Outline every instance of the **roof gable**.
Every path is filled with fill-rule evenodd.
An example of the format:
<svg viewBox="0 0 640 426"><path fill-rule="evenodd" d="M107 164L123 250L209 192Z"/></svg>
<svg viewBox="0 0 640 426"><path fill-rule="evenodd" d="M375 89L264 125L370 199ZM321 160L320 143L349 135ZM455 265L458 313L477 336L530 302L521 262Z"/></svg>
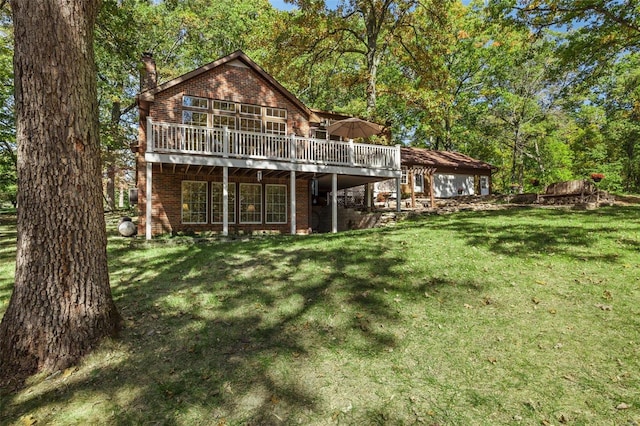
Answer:
<svg viewBox="0 0 640 426"><path fill-rule="evenodd" d="M211 70L226 64L232 66L247 68L251 69L263 79L277 91L281 93L295 105L309 115L313 112L294 95L240 50L238 50L226 56L202 66L194 70L159 85L152 89L141 92L138 96L139 100L154 102L155 95L177 85L185 82Z"/></svg>

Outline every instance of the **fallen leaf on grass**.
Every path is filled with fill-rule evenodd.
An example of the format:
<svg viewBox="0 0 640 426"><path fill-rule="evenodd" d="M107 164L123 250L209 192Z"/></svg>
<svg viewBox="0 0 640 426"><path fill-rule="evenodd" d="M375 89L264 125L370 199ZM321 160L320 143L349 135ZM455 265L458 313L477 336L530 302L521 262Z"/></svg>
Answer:
<svg viewBox="0 0 640 426"><path fill-rule="evenodd" d="M20 424L24 426L31 426L36 424L37 423L37 419L33 416L31 415L27 415L29 416L25 416L20 419Z"/></svg>
<svg viewBox="0 0 640 426"><path fill-rule="evenodd" d="M536 304L536 305L540 303L540 300L535 297L532 297L531 301L535 304Z"/></svg>
<svg viewBox="0 0 640 426"><path fill-rule="evenodd" d="M554 309L549 309L549 313L552 314L556 314L556 310Z"/></svg>
<svg viewBox="0 0 640 426"><path fill-rule="evenodd" d="M631 408L631 406L623 402L619 404L616 407L617 410L626 410L630 408Z"/></svg>
<svg viewBox="0 0 640 426"><path fill-rule="evenodd" d="M65 369L63 373L62 374L62 378L67 378L76 371L75 367L73 367Z"/></svg>
<svg viewBox="0 0 640 426"><path fill-rule="evenodd" d="M497 359L493 357L490 357L486 359L490 362L490 363L495 365L497 363Z"/></svg>
<svg viewBox="0 0 640 426"><path fill-rule="evenodd" d="M594 306L604 311L612 311L612 306L610 305L599 304L595 304Z"/></svg>
<svg viewBox="0 0 640 426"><path fill-rule="evenodd" d="M470 305L465 303L464 306L464 308L469 309L473 309L473 306Z"/></svg>

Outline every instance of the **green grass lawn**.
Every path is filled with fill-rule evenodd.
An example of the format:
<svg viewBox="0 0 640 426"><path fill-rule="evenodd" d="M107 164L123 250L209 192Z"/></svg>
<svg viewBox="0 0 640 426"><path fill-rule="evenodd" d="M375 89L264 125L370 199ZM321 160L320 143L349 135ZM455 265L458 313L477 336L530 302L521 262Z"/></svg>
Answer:
<svg viewBox="0 0 640 426"><path fill-rule="evenodd" d="M389 228L304 237L272 237L245 241L176 243L171 239L148 244L112 236L108 245L113 295L126 323L120 339L107 341L78 367L52 376L36 375L21 392L0 397L0 424L164 424L168 425L303 424L386 424L471 425L517 424L628 425L640 423L640 206L603 208L593 211L522 209L422 217ZM13 278L15 232L11 221L0 221L0 313L6 309Z"/></svg>

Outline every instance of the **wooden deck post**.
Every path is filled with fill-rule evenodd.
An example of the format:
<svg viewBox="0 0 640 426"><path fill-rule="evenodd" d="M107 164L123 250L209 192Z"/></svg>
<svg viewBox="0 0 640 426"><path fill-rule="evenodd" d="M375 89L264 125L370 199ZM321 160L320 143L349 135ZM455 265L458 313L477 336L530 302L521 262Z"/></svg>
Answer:
<svg viewBox="0 0 640 426"><path fill-rule="evenodd" d="M415 181L414 174L415 172L413 168L409 168L408 173L409 182L411 199L411 207L414 208L416 207L415 190Z"/></svg>
<svg viewBox="0 0 640 426"><path fill-rule="evenodd" d="M337 223L338 218L337 217L337 178L338 174L334 173L332 175L332 196L331 200L332 222L332 233L337 233L338 226Z"/></svg>
<svg viewBox="0 0 640 426"><path fill-rule="evenodd" d="M401 178L396 178L396 210L398 213L401 212Z"/></svg>
<svg viewBox="0 0 640 426"><path fill-rule="evenodd" d="M429 176L430 194L430 206L431 208L435 208L435 196L434 192L435 188L434 183L435 170L430 170L428 176Z"/></svg>
<svg viewBox="0 0 640 426"><path fill-rule="evenodd" d="M223 201L222 199L223 207L223 225L222 236L228 236L229 220L229 209L228 202L229 196L228 173L228 167L224 165L223 170Z"/></svg>
<svg viewBox="0 0 640 426"><path fill-rule="evenodd" d="M230 145L229 147L230 139L230 135L228 126L223 126L223 158L228 158L230 150Z"/></svg>
<svg viewBox="0 0 640 426"><path fill-rule="evenodd" d="M291 234L295 236L297 231L296 216L296 175L295 171L290 171L290 196L291 202L290 206Z"/></svg>

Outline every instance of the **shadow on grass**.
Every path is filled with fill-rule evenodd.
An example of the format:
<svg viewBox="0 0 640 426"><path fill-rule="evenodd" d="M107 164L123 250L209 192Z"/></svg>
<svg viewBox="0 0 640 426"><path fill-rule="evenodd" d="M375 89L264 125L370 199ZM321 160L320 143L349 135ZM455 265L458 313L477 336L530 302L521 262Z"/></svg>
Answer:
<svg viewBox="0 0 640 426"><path fill-rule="evenodd" d="M69 405L86 411L70 418L69 423L95 422L95 409L105 416L99 421L110 424L183 424L202 423L267 424L329 422L334 420L317 385L319 376L339 373L342 361L363 364L348 371L366 371L370 357L384 362L394 348L403 344L395 331L404 327L401 307L394 299L419 299L426 292L442 291L482 292L482 282L451 282L430 269L414 286L399 281L397 272L410 269L403 242L385 237L392 229L297 238L281 237L244 242L175 244L169 242L146 245L120 240L111 243L109 250L114 297L126 324L120 339L106 344L101 353L87 360L84 367L55 384L17 399L10 395L4 398L0 423L16 421L23 415L49 406L52 412ZM588 250L596 244L616 242L623 250L638 251L638 240L620 237L610 225L619 221L632 236L640 231L640 208L626 208L581 212L530 209L483 212L436 218L430 217L406 223L401 227L431 227L454 232L469 245L484 247L497 254L521 257L550 252L576 259L619 261L610 249L602 254ZM348 421L361 424L402 423L407 420L370 407ZM333 370L321 370L322 363L334 364ZM89 401L89 407L83 407L82 401Z"/></svg>
<svg viewBox="0 0 640 426"><path fill-rule="evenodd" d="M0 307L8 302L12 291L13 281L14 264L16 257L16 248L17 234L15 224L16 221L15 212L12 214L0 213L0 270L7 270L11 269L11 273L4 275L0 275Z"/></svg>
<svg viewBox="0 0 640 426"><path fill-rule="evenodd" d="M424 283L409 289L397 281L396 271L406 263L402 249L378 241L375 235L346 233L303 238L283 237L242 242L173 245L164 243L147 245L123 243L112 244L109 249L114 297L126 324L120 339L112 343L115 353L124 353L121 359L96 361L90 372L70 377L60 386L22 401L10 401L12 421L49 403L52 407L77 401L78 395L113 406L112 417L103 421L110 424L183 424L210 419L214 424L230 418L233 423L260 424L304 423L306 419L330 416L308 378L290 375L302 365L321 357L339 359L343 353L365 365L367 357L388 355L399 342L388 326L400 322L402 317L392 297L413 297L451 283L441 279L425 279ZM377 422L379 414L373 413L370 421ZM470 288L480 288L478 283L467 283Z"/></svg>
<svg viewBox="0 0 640 426"><path fill-rule="evenodd" d="M640 235L640 207L610 207L591 211L574 211L562 209L523 208L458 214L455 219L437 218L434 226L440 229L445 229L456 233L471 246L484 247L499 255L515 257L528 257L551 254L564 256L573 260L588 261L617 262L622 253L602 253L597 248L599 244L616 243L621 250L637 251L640 246L638 240L619 238L619 233L622 227L633 235ZM423 226L432 219L421 217L410 218L411 226ZM617 222L620 226L611 226Z"/></svg>

